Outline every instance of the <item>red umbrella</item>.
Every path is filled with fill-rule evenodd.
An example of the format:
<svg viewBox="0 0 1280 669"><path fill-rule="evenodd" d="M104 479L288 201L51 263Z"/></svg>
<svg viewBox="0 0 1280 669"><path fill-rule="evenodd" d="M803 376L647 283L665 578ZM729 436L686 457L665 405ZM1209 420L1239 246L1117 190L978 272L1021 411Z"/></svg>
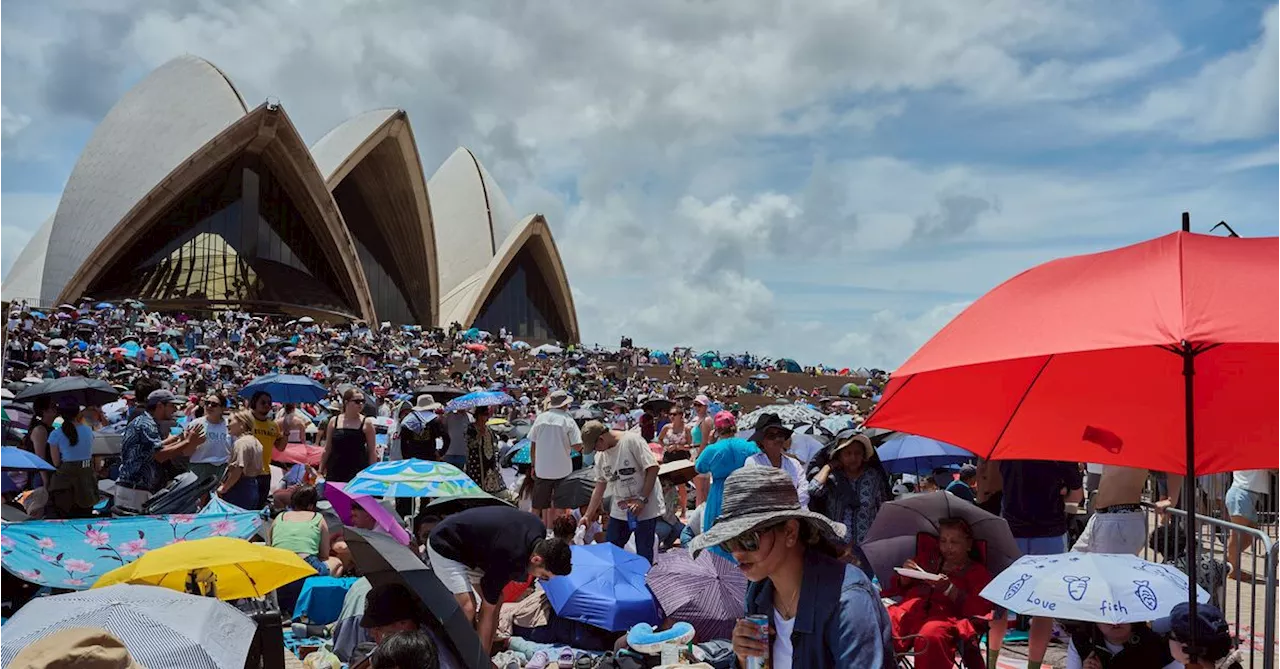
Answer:
<svg viewBox="0 0 1280 669"><path fill-rule="evenodd" d="M1280 401L1280 241L1276 238L1231 238L1192 234L1185 214L1182 232L1111 251L1056 260L1025 271L984 295L948 324L896 371L866 425L923 435L957 445L990 459L1067 459L1186 473L1190 491L1196 474L1277 467L1277 405ZM1196 565L1196 531L1187 532L1189 564ZM1191 528L1195 521L1193 494L1184 494ZM1189 604L1194 617L1196 579L1191 579Z"/></svg>

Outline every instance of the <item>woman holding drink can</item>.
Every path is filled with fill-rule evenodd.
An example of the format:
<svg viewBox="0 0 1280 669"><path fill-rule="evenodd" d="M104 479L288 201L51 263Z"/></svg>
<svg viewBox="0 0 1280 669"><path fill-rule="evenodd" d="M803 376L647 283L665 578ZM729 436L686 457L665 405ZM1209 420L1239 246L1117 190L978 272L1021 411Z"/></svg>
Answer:
<svg viewBox="0 0 1280 669"><path fill-rule="evenodd" d="M738 667L779 669L817 669L843 667L892 668L894 663L889 617L872 583L861 570L838 559L846 527L800 507L795 485L782 470L750 466L732 473L725 482L723 508L714 525L695 538L689 547L696 553L715 544L730 552L750 582L746 596L746 617L736 623L732 641Z"/></svg>

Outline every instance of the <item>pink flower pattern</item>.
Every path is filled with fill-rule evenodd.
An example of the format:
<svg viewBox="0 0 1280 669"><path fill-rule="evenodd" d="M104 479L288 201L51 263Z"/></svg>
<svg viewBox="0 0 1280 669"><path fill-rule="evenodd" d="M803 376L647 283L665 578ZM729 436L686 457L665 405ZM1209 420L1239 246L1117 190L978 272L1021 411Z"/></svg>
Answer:
<svg viewBox="0 0 1280 669"><path fill-rule="evenodd" d="M134 540L126 541L119 546L118 551L122 556L136 558L147 552L149 549L145 538L140 538Z"/></svg>
<svg viewBox="0 0 1280 669"><path fill-rule="evenodd" d="M110 534L101 530L91 528L86 531L85 543L95 548L108 545L110 541Z"/></svg>
<svg viewBox="0 0 1280 669"><path fill-rule="evenodd" d="M87 573L93 570L93 564L87 561L73 558L69 558L64 561L62 565L65 570L70 573Z"/></svg>
<svg viewBox="0 0 1280 669"><path fill-rule="evenodd" d="M38 570L20 570L16 573L25 580L32 581L39 579L42 573Z"/></svg>
<svg viewBox="0 0 1280 669"><path fill-rule="evenodd" d="M17 543L8 535L0 534L0 547L10 549L14 547Z"/></svg>
<svg viewBox="0 0 1280 669"><path fill-rule="evenodd" d="M63 584L71 586L81 586L85 584L84 579L74 578L68 578L63 580Z"/></svg>
<svg viewBox="0 0 1280 669"><path fill-rule="evenodd" d="M169 517L169 521L171 525L192 524L195 520L195 514L174 514Z"/></svg>
<svg viewBox="0 0 1280 669"><path fill-rule="evenodd" d="M225 536L236 530L236 523L230 520L220 520L213 522L210 526L210 536Z"/></svg>
<svg viewBox="0 0 1280 669"><path fill-rule="evenodd" d="M46 537L37 540L36 544L38 548L45 549L51 549L55 547L55 543L53 539Z"/></svg>

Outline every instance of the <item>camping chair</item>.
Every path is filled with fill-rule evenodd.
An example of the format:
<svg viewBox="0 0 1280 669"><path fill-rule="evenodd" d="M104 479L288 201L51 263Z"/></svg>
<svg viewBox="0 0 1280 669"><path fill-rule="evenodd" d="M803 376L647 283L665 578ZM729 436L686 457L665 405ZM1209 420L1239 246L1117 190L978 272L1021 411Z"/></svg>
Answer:
<svg viewBox="0 0 1280 669"><path fill-rule="evenodd" d="M987 633L990 621L989 617L978 616L966 618L974 630L974 634L958 636L956 640L956 652L953 658L953 666L957 669L987 669L985 654L981 646L981 640ZM900 669L913 669L917 653L913 648L915 640L921 636L919 633L892 637L896 647L899 642L904 642L908 649L900 652L895 651L895 664ZM938 536L922 532L917 534L916 547L916 555L932 552L936 553L938 549ZM986 563L986 542L974 541L975 562ZM886 596L894 596L893 590L886 591ZM979 596L976 592L969 596Z"/></svg>

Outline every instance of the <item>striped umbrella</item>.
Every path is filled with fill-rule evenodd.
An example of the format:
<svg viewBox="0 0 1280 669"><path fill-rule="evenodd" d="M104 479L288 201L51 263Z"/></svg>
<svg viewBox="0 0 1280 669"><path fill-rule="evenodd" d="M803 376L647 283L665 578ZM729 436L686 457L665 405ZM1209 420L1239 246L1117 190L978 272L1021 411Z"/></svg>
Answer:
<svg viewBox="0 0 1280 669"><path fill-rule="evenodd" d="M483 492L479 486L455 466L442 462L432 462L413 458L404 460L375 463L363 470L344 486L344 490L349 496L368 495L375 497L440 497Z"/></svg>
<svg viewBox="0 0 1280 669"><path fill-rule="evenodd" d="M3 665L8 667L18 652L32 643L59 630L77 627L103 627L122 641L134 660L145 667L182 667L186 669L217 669L243 666L257 626L247 615L217 599L186 594L160 587L140 585L116 585L105 588L33 599L4 624Z"/></svg>
<svg viewBox="0 0 1280 669"><path fill-rule="evenodd" d="M467 394L449 401L445 408L445 412L468 411L481 406L493 406L514 404L514 398L504 392L492 391L480 391Z"/></svg>
<svg viewBox="0 0 1280 669"><path fill-rule="evenodd" d="M667 618L672 617L691 623L697 631L696 640L701 641L718 638L731 638L735 621L745 615L744 607L747 579L735 565L709 551L704 551L695 560L685 549L674 549L659 554L655 564L645 579Z"/></svg>
<svg viewBox="0 0 1280 669"><path fill-rule="evenodd" d="M826 415L806 405L794 404L786 404L782 405L769 405L761 407L740 417L737 424L739 430L753 429L761 415L772 413L779 416L783 423L793 428L803 424L818 423L824 419Z"/></svg>

